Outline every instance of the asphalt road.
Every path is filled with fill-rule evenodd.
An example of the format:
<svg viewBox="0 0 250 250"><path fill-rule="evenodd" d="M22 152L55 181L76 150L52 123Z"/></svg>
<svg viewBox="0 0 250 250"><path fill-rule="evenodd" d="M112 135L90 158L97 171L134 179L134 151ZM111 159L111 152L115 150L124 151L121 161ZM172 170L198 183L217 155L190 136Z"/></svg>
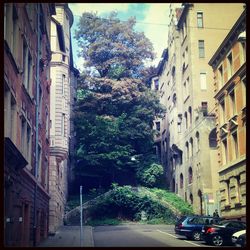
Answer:
<svg viewBox="0 0 250 250"><path fill-rule="evenodd" d="M175 235L174 229L174 225L153 225L131 224L125 224L127 225L109 226L98 226L93 228L93 239L95 247L210 247L202 241L192 241L188 240L184 237L180 237Z"/></svg>

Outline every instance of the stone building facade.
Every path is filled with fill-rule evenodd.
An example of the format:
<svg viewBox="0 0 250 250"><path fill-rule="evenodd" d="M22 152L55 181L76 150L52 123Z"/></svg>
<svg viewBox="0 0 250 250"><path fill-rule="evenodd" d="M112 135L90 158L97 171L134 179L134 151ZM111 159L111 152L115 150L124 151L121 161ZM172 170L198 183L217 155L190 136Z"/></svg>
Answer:
<svg viewBox="0 0 250 250"><path fill-rule="evenodd" d="M214 73L214 81L210 84L214 86L216 103L215 109L216 113L216 127L218 146L219 180L219 184L221 208L222 217L229 218L246 219L246 32L246 10L245 10L225 38L209 62L213 69Z"/></svg>
<svg viewBox="0 0 250 250"><path fill-rule="evenodd" d="M73 67L70 29L73 23L73 15L67 4L62 4L56 3L56 15L52 16L51 27L51 48L52 52L51 69L51 77L52 81L51 86L51 96L50 100L51 112L50 143L49 184L51 199L50 198L49 233L54 234L58 227L63 224L64 208L66 203L68 192L68 185L69 159L70 129L71 103L71 89Z"/></svg>
<svg viewBox="0 0 250 250"><path fill-rule="evenodd" d="M170 189L176 193L185 200L193 205L195 213L200 214L212 214L215 208L219 209L219 200L217 152L214 105L215 105L213 85L209 83L213 80L213 73L211 68L207 63L227 33L227 29L231 28L243 9L243 4L209 4L199 3L189 4L185 3L180 7L173 4L170 5L170 20L167 51L168 55L160 64L162 64L162 71L158 76L158 89L160 96L161 103L164 104L167 110L165 118L160 121L160 148L162 163L167 169L166 174L166 180ZM221 18L214 18L219 15Z"/></svg>
<svg viewBox="0 0 250 250"><path fill-rule="evenodd" d="M50 25L51 15L56 13L54 4L42 3L5 3L4 6L4 155L5 159L4 164L4 242L5 246L34 246L47 237L48 231L49 207L48 170L49 166L49 118L50 108L49 104L50 92L50 72L49 64L51 59L50 40Z"/></svg>

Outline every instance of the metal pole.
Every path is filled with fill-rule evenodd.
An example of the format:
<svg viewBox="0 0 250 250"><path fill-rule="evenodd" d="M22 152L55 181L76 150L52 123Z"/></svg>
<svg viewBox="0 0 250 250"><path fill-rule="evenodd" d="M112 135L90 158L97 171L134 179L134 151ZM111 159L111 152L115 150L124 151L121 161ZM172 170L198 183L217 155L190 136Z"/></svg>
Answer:
<svg viewBox="0 0 250 250"><path fill-rule="evenodd" d="M82 186L80 186L80 246L83 246L83 237L82 239L83 235L82 236L83 232L82 217Z"/></svg>

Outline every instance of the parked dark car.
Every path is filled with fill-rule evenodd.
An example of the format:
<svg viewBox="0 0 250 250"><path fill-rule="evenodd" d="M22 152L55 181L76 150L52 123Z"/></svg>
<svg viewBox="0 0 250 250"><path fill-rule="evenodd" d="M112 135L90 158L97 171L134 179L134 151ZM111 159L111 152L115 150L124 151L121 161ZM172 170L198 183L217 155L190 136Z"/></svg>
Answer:
<svg viewBox="0 0 250 250"><path fill-rule="evenodd" d="M237 240L235 244L235 246L244 247L246 247L246 233L245 233L241 235L240 235Z"/></svg>
<svg viewBox="0 0 250 250"><path fill-rule="evenodd" d="M203 227L202 232L202 238L206 243L211 244L217 246L226 245L224 244L232 245L232 235L236 232L240 230L246 229L246 224L245 222L230 220L222 220L220 221L214 225L207 226L207 225Z"/></svg>
<svg viewBox="0 0 250 250"><path fill-rule="evenodd" d="M206 216L202 216L197 215L193 216L184 216L179 219L175 225L175 233L179 235L185 236L189 239L195 240L196 241L201 240L201 232L204 225L210 225L219 221L220 221L220 218L216 217Z"/></svg>

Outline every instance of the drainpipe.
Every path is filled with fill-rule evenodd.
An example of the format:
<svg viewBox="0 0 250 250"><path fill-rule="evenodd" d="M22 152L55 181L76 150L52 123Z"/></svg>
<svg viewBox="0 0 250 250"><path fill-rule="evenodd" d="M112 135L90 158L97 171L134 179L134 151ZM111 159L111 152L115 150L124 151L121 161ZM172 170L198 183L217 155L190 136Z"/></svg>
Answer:
<svg viewBox="0 0 250 250"><path fill-rule="evenodd" d="M36 121L35 128L36 126L35 137L35 167L34 171L35 181L34 200L33 221L34 219L33 226L33 246L36 246L37 242L36 236L37 224L36 208L37 193L38 183L37 185L38 177L38 165L39 161L38 156L38 150L39 130L39 86L40 80L39 76L40 62L40 3L38 3L37 6L37 58L36 77Z"/></svg>

